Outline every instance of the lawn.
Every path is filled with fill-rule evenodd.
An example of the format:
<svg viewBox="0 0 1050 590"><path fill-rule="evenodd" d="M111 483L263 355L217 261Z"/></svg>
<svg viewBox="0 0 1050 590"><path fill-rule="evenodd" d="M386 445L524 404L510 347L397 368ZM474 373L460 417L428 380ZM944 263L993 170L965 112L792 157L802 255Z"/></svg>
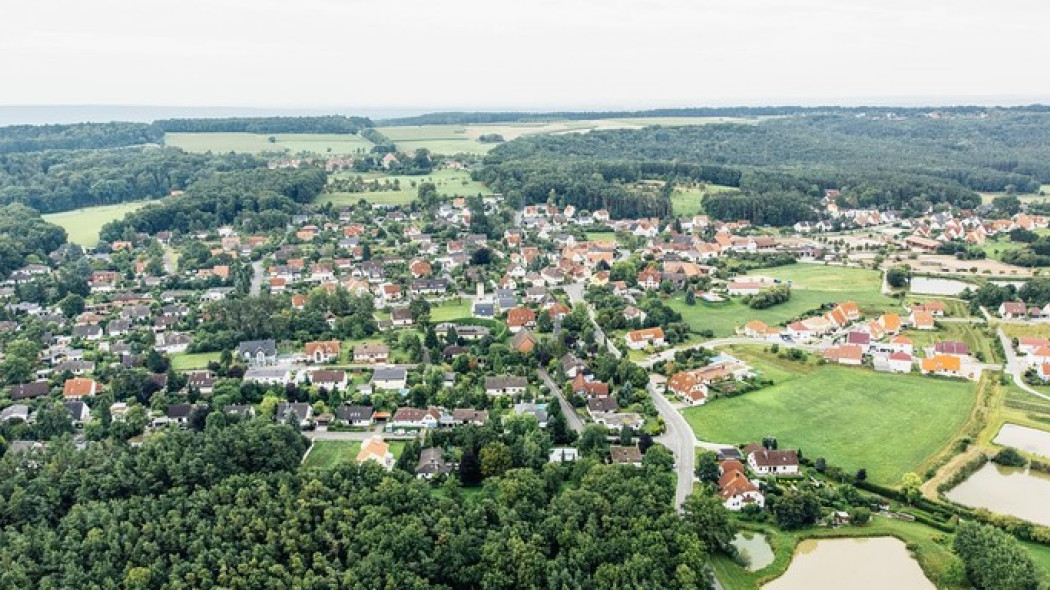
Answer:
<svg viewBox="0 0 1050 590"><path fill-rule="evenodd" d="M703 213L702 202L703 197L709 194L714 194L738 190L734 187L711 184L701 184L694 186L676 186L671 194L671 198L673 213L678 216L690 216Z"/></svg>
<svg viewBox="0 0 1050 590"><path fill-rule="evenodd" d="M95 247L99 240L99 233L102 227L108 222L123 218L126 214L136 210L147 204L150 201L137 201L125 203L82 208L64 212L47 214L42 216L46 221L61 226L66 230L69 242L88 247Z"/></svg>
<svg viewBox="0 0 1050 590"><path fill-rule="evenodd" d="M363 442L355 440L319 440L313 442L313 446L302 466L308 468L318 468L327 469L343 463L354 463ZM389 443L391 454L399 458L405 447L405 441L393 441Z"/></svg>
<svg viewBox="0 0 1050 590"><path fill-rule="evenodd" d="M182 371L207 368L208 363L212 361L219 361L221 352L205 352L203 353L176 353L171 355L171 368L177 371Z"/></svg>
<svg viewBox="0 0 1050 590"><path fill-rule="evenodd" d="M492 193L482 183L471 180L469 172L461 170L441 169L426 175L388 175L373 173L360 175L366 180L378 180L381 184L398 182L400 189L373 192L355 193L339 192L323 193L315 199L315 203L331 202L335 205L352 205L363 199L370 203L381 204L400 205L410 203L417 197L419 184L423 182L432 182L442 196L471 196L479 194L487 195ZM352 173L342 173L343 176L359 176Z"/></svg>
<svg viewBox="0 0 1050 590"><path fill-rule="evenodd" d="M189 152L205 152L210 151L218 153L234 152L249 153L274 152L287 151L294 154L299 152L346 154L366 152L372 148L373 144L361 136L352 134L263 134L241 133L166 133L164 140L166 145L177 147ZM276 141L272 143L267 139L272 136Z"/></svg>
<svg viewBox="0 0 1050 590"><path fill-rule="evenodd" d="M975 384L916 376L875 373L867 369L798 364L798 372L791 376L778 366L774 386L736 397L714 400L707 405L684 410L683 414L701 440L737 444L760 440L766 436L776 436L782 448L799 448L810 458L825 457L829 463L851 472L864 467L872 481L886 485L897 485L902 475L910 470L922 473L925 462L950 443L967 421L975 401ZM750 359L760 371L770 366L758 357Z"/></svg>
<svg viewBox="0 0 1050 590"><path fill-rule="evenodd" d="M850 300L855 301L869 318L882 312L898 309L895 300L880 293L881 279L876 271L866 269L808 264L796 264L781 267L756 270L748 274L768 276L792 282L792 293L790 301L762 310L752 310L735 298L724 303L712 304L698 300L695 306L686 305L683 296L677 296L669 302L670 306L680 313L694 331L711 329L717 338L732 335L736 328L755 318L770 325L779 325L795 319L825 304Z"/></svg>
<svg viewBox="0 0 1050 590"><path fill-rule="evenodd" d="M447 300L439 305L433 306L430 311L430 320L434 323L460 319L468 319L472 317L471 312L471 300L464 298Z"/></svg>

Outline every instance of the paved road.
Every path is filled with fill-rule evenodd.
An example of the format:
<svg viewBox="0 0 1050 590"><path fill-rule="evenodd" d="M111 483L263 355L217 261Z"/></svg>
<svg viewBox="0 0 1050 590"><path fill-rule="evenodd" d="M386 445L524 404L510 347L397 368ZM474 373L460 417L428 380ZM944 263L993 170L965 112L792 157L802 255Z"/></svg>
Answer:
<svg viewBox="0 0 1050 590"><path fill-rule="evenodd" d="M680 511L685 499L693 491L695 464L695 447L697 442L692 430L682 415L670 402L664 395L657 391L651 378L647 390L652 398L657 409L665 424L665 432L657 438L674 453L676 460L675 464L677 478L675 506Z"/></svg>
<svg viewBox="0 0 1050 590"><path fill-rule="evenodd" d="M537 368L537 374L554 395L557 397L560 406L570 428L577 433L582 433L584 427L584 423L573 407L565 398L561 389L553 380L547 371L542 368Z"/></svg>
<svg viewBox="0 0 1050 590"><path fill-rule="evenodd" d="M1050 401L1050 396L1037 391L1024 382L1023 374L1027 367L1025 363L1016 353L1014 349L1012 341L1000 327L998 334L1006 356L1005 371L1011 375L1016 385L1028 393L1046 400Z"/></svg>
<svg viewBox="0 0 1050 590"><path fill-rule="evenodd" d="M257 296L261 293L261 289L264 278L263 262L260 260L252 263L253 275L250 287L249 294L251 296Z"/></svg>
<svg viewBox="0 0 1050 590"><path fill-rule="evenodd" d="M595 339L599 346L605 345L609 352L617 358L622 358L622 353L616 346L612 340L606 338L605 334L601 327L596 322L593 309L585 302L584 298L585 284L580 282L564 285L563 287L573 306L580 305L584 305L595 331Z"/></svg>

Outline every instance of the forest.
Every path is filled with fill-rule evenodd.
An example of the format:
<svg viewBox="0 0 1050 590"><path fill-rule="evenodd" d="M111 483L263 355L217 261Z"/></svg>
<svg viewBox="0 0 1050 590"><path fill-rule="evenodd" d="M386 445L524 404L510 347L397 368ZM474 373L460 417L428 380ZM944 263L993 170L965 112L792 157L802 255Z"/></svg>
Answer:
<svg viewBox="0 0 1050 590"><path fill-rule="evenodd" d="M42 213L65 211L90 206L115 204L130 201L165 197L175 190L183 190L195 180L216 172L254 168L266 165L264 161L248 155L227 155L190 154L174 148L147 147L103 150L52 150L40 152L0 154L0 204L22 203Z"/></svg>
<svg viewBox="0 0 1050 590"><path fill-rule="evenodd" d="M365 117L351 117L339 115L327 116L271 117L190 118L178 118L157 120L152 124L163 132L231 132L254 133L319 133L329 134L344 133L355 134L362 130L373 126L371 120Z"/></svg>
<svg viewBox="0 0 1050 590"><path fill-rule="evenodd" d="M13 204L0 207L0 278L6 278L12 271L24 266L29 255L35 255L42 260L51 252L59 248L66 240L66 232L62 228L44 221L38 212L20 204Z"/></svg>
<svg viewBox="0 0 1050 590"><path fill-rule="evenodd" d="M547 174L569 176L558 186L551 187L564 201L586 200L573 185L590 183L591 170L580 164L594 161L607 165L627 161L653 170L650 177L673 181L680 171L667 168L671 165L692 164L719 170L720 181L710 178L704 180L735 187L740 191L709 195L704 202L705 211L717 219L748 219L762 224L785 225L816 217L816 206L827 188L841 190L840 203L846 206L899 209L906 212L922 211L940 203L973 208L981 202L977 191L1034 192L1050 178L1050 114L1041 111L1002 110L986 116L914 117L865 117L837 114L819 114L767 120L755 125L727 124L634 130L609 130L578 134L524 136L496 147L486 158L487 168L480 175L525 192L527 202L535 202L535 195L522 189L541 183Z"/></svg>
<svg viewBox="0 0 1050 590"><path fill-rule="evenodd" d="M308 203L321 193L325 186L326 176L324 170L316 168L270 170L262 168L217 173L192 183L182 195L171 197L142 208L104 226L100 234L103 241L123 239L136 232L144 232L152 235L160 231L187 231L208 229L235 222L243 217L251 217L251 222L246 224L247 231L262 231L284 227L302 204Z"/></svg>
<svg viewBox="0 0 1050 590"><path fill-rule="evenodd" d="M56 441L45 451L3 456L0 466L0 588L74 587L381 588L709 588L706 559L731 529L716 498L698 496L687 502L686 517L681 519L672 508L673 482L669 458L640 467L604 465L590 459L532 469L509 469L468 494L453 483L436 488L400 470L388 473L375 465L345 465L329 470L298 470L306 441L290 426L257 420L228 424L225 414L211 413L203 432L171 430L152 436L140 448L105 442L77 452L69 442Z"/></svg>
<svg viewBox="0 0 1050 590"><path fill-rule="evenodd" d="M163 131L152 125L144 123L113 122L109 123L90 123L54 125L23 125L0 127L0 153L23 152L33 152L60 149L92 149L122 147L160 143L163 137Z"/></svg>

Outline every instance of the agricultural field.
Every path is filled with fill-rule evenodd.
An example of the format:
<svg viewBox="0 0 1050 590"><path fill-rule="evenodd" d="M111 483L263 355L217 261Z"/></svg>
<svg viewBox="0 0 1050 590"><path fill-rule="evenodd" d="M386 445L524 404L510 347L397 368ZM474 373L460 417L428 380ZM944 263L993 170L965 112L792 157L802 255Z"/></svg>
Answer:
<svg viewBox="0 0 1050 590"><path fill-rule="evenodd" d="M170 355L172 370L181 371L201 369L206 369L209 362L220 360L221 352L204 352L202 353L177 353Z"/></svg>
<svg viewBox="0 0 1050 590"><path fill-rule="evenodd" d="M324 469L331 468L344 463L355 463L357 455L361 448L362 442L354 440L319 440L313 442L312 448L303 464L304 468L319 468ZM389 443L391 452L395 457L400 457L406 444L402 441L393 441Z"/></svg>
<svg viewBox="0 0 1050 590"><path fill-rule="evenodd" d="M426 149L434 153L448 155L460 153L477 154L485 154L499 144L495 143L482 143L476 139L478 134L468 134L467 127L455 125L426 125L424 126L379 127L378 130L392 140L399 151L410 152L421 148Z"/></svg>
<svg viewBox="0 0 1050 590"><path fill-rule="evenodd" d="M952 442L968 419L975 402L976 384L918 376L876 373L868 369L798 363L774 358L767 354L743 353L743 357L774 380L774 386L736 397L714 400L706 405L687 409L682 412L700 440L722 443L741 444L775 435L783 448L799 448L810 458L825 457L828 463L852 472L865 467L871 480L884 485L897 485L904 474L910 471L922 473L927 461Z"/></svg>
<svg viewBox="0 0 1050 590"><path fill-rule="evenodd" d="M337 206L356 204L363 199L372 204L402 205L412 202L417 197L419 183L430 182L435 184L439 194L449 196L471 196L479 194L486 195L492 193L482 183L472 180L469 172L463 170L441 169L426 175L387 175L379 173L356 174L348 172L339 173L339 176L350 177L362 176L365 181L375 180L384 185L398 183L399 189L370 192L339 192L323 193L315 199L315 203L331 202Z"/></svg>
<svg viewBox="0 0 1050 590"><path fill-rule="evenodd" d="M718 337L731 336L736 328L753 319L759 320L771 325L778 325L792 320L825 304L851 300L856 302L868 317L886 311L895 311L899 310L894 299L881 294L881 279L878 272L866 269L810 264L796 264L786 266L756 270L747 274L766 276L792 282L791 299L784 303L760 310L752 310L735 298L723 303L708 303L698 300L695 306L686 305L683 296L677 296L669 302L670 306L680 313L694 331L709 329Z"/></svg>
<svg viewBox="0 0 1050 590"><path fill-rule="evenodd" d="M284 151L294 154L305 152L321 154L350 154L367 152L373 147L372 143L359 135L351 134L264 134L242 133L166 133L164 139L165 145L177 147L189 152L210 152L220 153L233 152L246 153L279 152ZM269 137L275 137L274 143L269 141Z"/></svg>
<svg viewBox="0 0 1050 590"><path fill-rule="evenodd" d="M676 186L671 195L672 209L674 214L680 216L691 216L703 213L702 200L706 195L739 190L734 187L712 184L701 184L692 186Z"/></svg>
<svg viewBox="0 0 1050 590"><path fill-rule="evenodd" d="M99 240L99 233L102 227L108 222L123 218L126 214L136 210L149 203L149 201L137 201L118 204L80 208L74 210L43 215L44 220L63 227L68 235L68 241L84 247L95 247Z"/></svg>

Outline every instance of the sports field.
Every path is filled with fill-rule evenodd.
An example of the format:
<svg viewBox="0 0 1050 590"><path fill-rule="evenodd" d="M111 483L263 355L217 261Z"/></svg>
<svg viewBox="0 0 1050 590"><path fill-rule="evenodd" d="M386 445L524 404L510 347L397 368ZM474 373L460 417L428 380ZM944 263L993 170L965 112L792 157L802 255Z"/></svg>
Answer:
<svg viewBox="0 0 1050 590"><path fill-rule="evenodd" d="M93 247L97 245L101 228L108 222L122 218L128 213L136 210L147 204L148 200L83 208L58 213L46 214L42 216L46 221L63 227L67 232L69 242L88 247Z"/></svg>
<svg viewBox="0 0 1050 590"><path fill-rule="evenodd" d="M775 358L765 354L741 354L757 369L772 377L774 386L732 398L714 400L703 406L686 409L682 412L700 440L736 444L758 441L767 436L776 436L781 448L800 448L808 458L825 457L828 463L852 472L865 467L871 480L884 485L897 485L903 474L913 470L922 474L925 462L953 441L968 418L975 401L975 384L920 376L876 373L868 369L827 365L804 364Z"/></svg>
<svg viewBox="0 0 1050 590"><path fill-rule="evenodd" d="M825 304L842 302L850 300L856 302L867 316L871 316L886 311L898 309L894 299L881 294L881 279L878 272L866 269L812 264L794 264L785 266L751 271L748 275L759 275L792 282L791 299L784 303L760 310L751 309L736 299L717 304L711 304L698 300L695 306L685 305L684 296L677 296L669 302L670 306L680 313L694 331L710 329L719 337L732 335L736 328L751 320L760 320L772 326L790 321Z"/></svg>
<svg viewBox="0 0 1050 590"><path fill-rule="evenodd" d="M286 151L293 154L304 152L318 153L349 154L369 151L374 145L359 135L349 134L263 134L241 133L166 133L164 140L166 145L177 147L189 152L211 152L222 153L230 152L253 153ZM268 140L271 136L276 140L272 143Z"/></svg>

